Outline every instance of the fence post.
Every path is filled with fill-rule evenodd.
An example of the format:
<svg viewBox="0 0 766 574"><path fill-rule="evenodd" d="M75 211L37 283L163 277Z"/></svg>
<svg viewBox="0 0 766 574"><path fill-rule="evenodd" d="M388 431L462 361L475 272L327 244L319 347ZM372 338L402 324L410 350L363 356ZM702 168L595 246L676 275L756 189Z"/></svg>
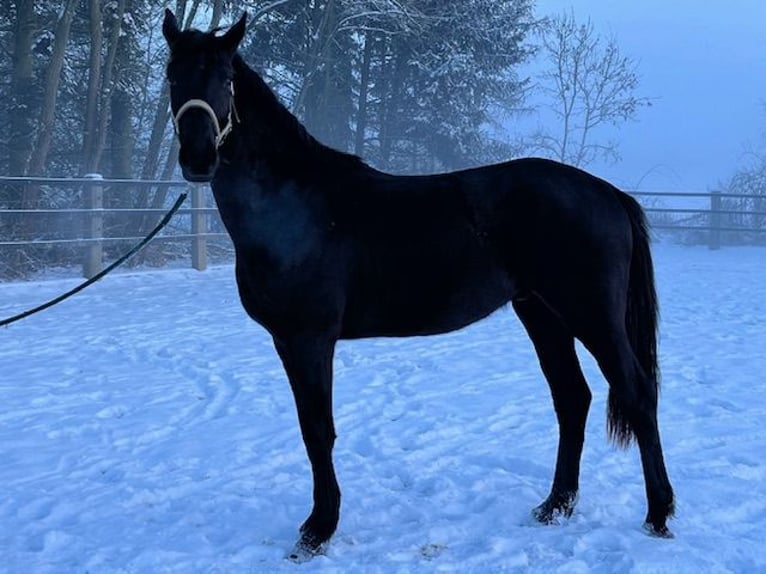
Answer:
<svg viewBox="0 0 766 574"><path fill-rule="evenodd" d="M85 257L83 264L83 277L92 278L102 270L103 248L103 199L103 187L101 182L103 178L101 174L85 174L85 178L94 182L85 184L83 197L84 209L90 210L86 216L85 231L84 235L86 239L93 240L86 245Z"/></svg>
<svg viewBox="0 0 766 574"><path fill-rule="evenodd" d="M205 235L207 232L207 215L203 210L205 206L205 200L204 187L201 185L193 185L191 193L192 203L191 223L192 243L192 264L193 268L199 271L205 270L207 266L207 244Z"/></svg>
<svg viewBox="0 0 766 574"><path fill-rule="evenodd" d="M720 249L721 243L721 215L722 203L721 192L717 190L711 191L710 200L710 217L709 240L709 250L716 250Z"/></svg>

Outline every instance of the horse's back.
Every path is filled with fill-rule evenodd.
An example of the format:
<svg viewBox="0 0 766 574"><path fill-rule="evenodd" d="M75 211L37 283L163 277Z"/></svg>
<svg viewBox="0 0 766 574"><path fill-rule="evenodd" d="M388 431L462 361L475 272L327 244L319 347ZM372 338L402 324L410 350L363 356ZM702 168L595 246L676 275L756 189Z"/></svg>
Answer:
<svg viewBox="0 0 766 574"><path fill-rule="evenodd" d="M490 226L513 226L517 231L534 235L536 231L541 232L567 234L585 231L589 233L600 230L609 233L611 228L603 226L609 216L623 217L625 214L618 196L621 192L608 182L580 169L551 160L536 158L525 158L456 173L468 202L484 224ZM548 223L559 226L551 229ZM622 218L619 223L627 222Z"/></svg>
<svg viewBox="0 0 766 574"><path fill-rule="evenodd" d="M433 334L459 328L484 317L513 298L533 291L558 306L571 305L589 289L595 294L601 285L606 290L615 277L627 280L632 244L631 223L619 197L622 192L600 179L581 170L552 161L532 158L433 176L401 177L371 172L362 183L342 195L335 210L353 253L346 294L344 336Z"/></svg>

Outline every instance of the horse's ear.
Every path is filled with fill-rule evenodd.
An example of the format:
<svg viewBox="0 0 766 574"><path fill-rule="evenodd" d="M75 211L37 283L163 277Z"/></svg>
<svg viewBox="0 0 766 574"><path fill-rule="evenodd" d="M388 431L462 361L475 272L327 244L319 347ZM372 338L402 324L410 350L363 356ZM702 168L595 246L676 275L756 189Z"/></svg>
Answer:
<svg viewBox="0 0 766 574"><path fill-rule="evenodd" d="M244 36L246 28L247 13L243 13L241 17L220 39L223 47L233 53L236 51Z"/></svg>
<svg viewBox="0 0 766 574"><path fill-rule="evenodd" d="M166 8L162 28L163 34L167 42L171 47L177 39L180 32L176 18L172 11Z"/></svg>

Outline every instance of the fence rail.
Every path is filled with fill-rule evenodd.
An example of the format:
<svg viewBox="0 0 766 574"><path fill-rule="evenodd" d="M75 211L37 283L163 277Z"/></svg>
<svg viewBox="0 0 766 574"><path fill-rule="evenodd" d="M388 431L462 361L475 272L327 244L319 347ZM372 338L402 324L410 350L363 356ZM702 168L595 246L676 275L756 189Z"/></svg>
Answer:
<svg viewBox="0 0 766 574"><path fill-rule="evenodd" d="M80 178L0 177L0 279L5 275L3 267L13 266L12 259L34 258L27 251L35 249L68 249L69 265L74 252L79 252L83 275L90 278L103 268L105 259L119 255L113 251L120 246L139 241L147 230L126 223L140 217L146 222L156 222L166 211L170 200L166 192L178 189L190 191L191 206L179 210L172 227L154 239L157 244L170 243L184 247L184 254L190 256L192 268L203 270L208 266L208 250L213 243L231 256L232 248L217 213L208 187L179 181L104 179L97 175ZM641 202L655 230L695 234L695 241L705 243L712 249L720 248L727 234L746 234L766 243L766 196L755 196L741 193L636 191L630 193ZM29 189L46 189L48 195L44 206L29 205ZM59 199L52 202L51 195Z"/></svg>
<svg viewBox="0 0 766 574"><path fill-rule="evenodd" d="M630 193L642 203L654 230L692 233L697 234L697 241L706 243L711 250L720 249L725 235L746 235L760 237L759 243L766 240L766 195L757 195L716 191L706 192L681 192L635 191ZM650 203L671 198L677 201L704 200L704 205L689 207L679 207L657 206ZM743 205L746 201L751 203L747 206Z"/></svg>
<svg viewBox="0 0 766 574"><path fill-rule="evenodd" d="M0 177L0 277L11 275L6 268L31 259L43 259L45 264L53 264L49 260L63 259L71 266L73 257L80 260L84 277L94 277L105 265L105 259L115 258L141 239L166 212L173 199L166 196L174 190L187 191L191 198L191 206L179 209L171 225L153 240L152 245L172 243L190 257L192 267L202 271L208 266L208 249L213 241L225 250L231 251L230 243L213 204L209 188L180 181L114 179L104 179L99 176L72 178ZM47 200L44 207L29 205L23 199L30 187L47 190L49 196L64 197L56 201ZM33 251L56 248L67 252L45 255ZM154 201L150 207L134 206ZM61 207L51 207L50 203L59 203Z"/></svg>

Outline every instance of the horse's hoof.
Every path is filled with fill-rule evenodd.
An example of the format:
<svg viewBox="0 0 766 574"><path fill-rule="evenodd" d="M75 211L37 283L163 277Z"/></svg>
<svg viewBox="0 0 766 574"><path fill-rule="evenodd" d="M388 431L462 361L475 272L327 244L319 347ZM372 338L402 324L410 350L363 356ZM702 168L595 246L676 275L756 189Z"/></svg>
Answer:
<svg viewBox="0 0 766 574"><path fill-rule="evenodd" d="M558 524L560 518L568 519L572 515L578 499L577 492L573 492L562 495L550 496L542 503L531 511L534 519L542 524L549 525L554 524Z"/></svg>
<svg viewBox="0 0 766 574"><path fill-rule="evenodd" d="M315 557L324 553L325 549L325 544L317 541L316 537L304 532L291 551L287 554L287 559L296 563L304 563L310 561Z"/></svg>
<svg viewBox="0 0 766 574"><path fill-rule="evenodd" d="M545 525L549 525L555 523L556 521L553 510L549 505L541 504L531 510L532 517L538 522Z"/></svg>
<svg viewBox="0 0 766 574"><path fill-rule="evenodd" d="M664 524L660 525L655 525L648 521L643 524L644 530L652 537L667 539L672 539L675 537L673 533Z"/></svg>

